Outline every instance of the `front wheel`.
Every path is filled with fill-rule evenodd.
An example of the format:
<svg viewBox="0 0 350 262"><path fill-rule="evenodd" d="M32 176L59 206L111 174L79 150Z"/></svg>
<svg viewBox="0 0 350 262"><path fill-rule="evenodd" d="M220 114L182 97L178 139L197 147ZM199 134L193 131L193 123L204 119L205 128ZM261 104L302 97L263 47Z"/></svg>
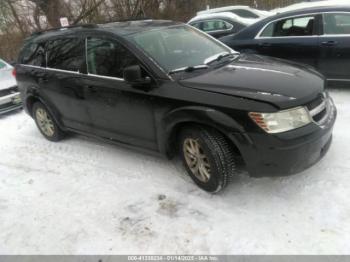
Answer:
<svg viewBox="0 0 350 262"><path fill-rule="evenodd" d="M180 154L186 169L193 181L202 189L208 192L215 193L220 191L226 187L231 177L235 172L235 164L233 151L226 139L222 134L213 129L197 126L187 128L181 132L180 139Z"/></svg>
<svg viewBox="0 0 350 262"><path fill-rule="evenodd" d="M44 105L40 102L36 102L33 106L33 117L35 121L38 128L44 137L49 140L55 142L60 141L64 136L64 132L59 128L54 119L50 113Z"/></svg>

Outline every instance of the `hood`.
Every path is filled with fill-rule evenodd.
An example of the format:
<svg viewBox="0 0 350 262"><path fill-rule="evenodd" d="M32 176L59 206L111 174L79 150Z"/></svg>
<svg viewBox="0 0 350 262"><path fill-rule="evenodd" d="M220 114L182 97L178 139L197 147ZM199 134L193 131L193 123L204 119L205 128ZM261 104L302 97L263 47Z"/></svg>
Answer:
<svg viewBox="0 0 350 262"><path fill-rule="evenodd" d="M238 58L229 64L207 73L178 81L184 86L199 89L211 92L224 94L256 100L269 103L274 105L280 109L285 109L306 104L316 97L319 93L323 92L325 82L323 76L310 67L303 65L278 59L255 55L240 55Z"/></svg>
<svg viewBox="0 0 350 262"><path fill-rule="evenodd" d="M15 77L12 74L12 68L5 68L0 70L0 90L9 89L7 88L13 87L17 85Z"/></svg>

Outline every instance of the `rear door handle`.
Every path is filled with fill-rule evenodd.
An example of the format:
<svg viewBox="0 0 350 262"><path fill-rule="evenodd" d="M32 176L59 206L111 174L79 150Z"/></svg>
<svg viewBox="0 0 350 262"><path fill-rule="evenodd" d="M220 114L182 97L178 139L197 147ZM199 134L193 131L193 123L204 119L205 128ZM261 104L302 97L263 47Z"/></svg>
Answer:
<svg viewBox="0 0 350 262"><path fill-rule="evenodd" d="M84 87L90 92L93 93L97 93L97 90L94 86L88 85Z"/></svg>
<svg viewBox="0 0 350 262"><path fill-rule="evenodd" d="M263 47L271 47L271 43L268 43L264 42L266 43L261 43L260 46Z"/></svg>
<svg viewBox="0 0 350 262"><path fill-rule="evenodd" d="M41 84L47 83L49 81L48 78L44 77L39 77L38 79L38 83Z"/></svg>
<svg viewBox="0 0 350 262"><path fill-rule="evenodd" d="M323 46L330 47L335 46L339 43L336 41L324 41L326 42L322 42L321 45Z"/></svg>

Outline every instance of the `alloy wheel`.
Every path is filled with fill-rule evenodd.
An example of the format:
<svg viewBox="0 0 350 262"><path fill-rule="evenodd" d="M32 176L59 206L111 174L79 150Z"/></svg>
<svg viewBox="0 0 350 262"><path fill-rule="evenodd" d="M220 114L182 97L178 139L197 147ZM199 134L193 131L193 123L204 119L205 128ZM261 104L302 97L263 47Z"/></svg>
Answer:
<svg viewBox="0 0 350 262"><path fill-rule="evenodd" d="M47 111L42 108L38 108L36 111L36 118L40 129L46 136L51 137L55 134L55 127L53 122Z"/></svg>
<svg viewBox="0 0 350 262"><path fill-rule="evenodd" d="M208 158L204 152L197 139L187 138L184 142L183 147L183 151L185 160L189 168L195 177L200 181L204 183L208 182L211 176L210 169L210 164Z"/></svg>

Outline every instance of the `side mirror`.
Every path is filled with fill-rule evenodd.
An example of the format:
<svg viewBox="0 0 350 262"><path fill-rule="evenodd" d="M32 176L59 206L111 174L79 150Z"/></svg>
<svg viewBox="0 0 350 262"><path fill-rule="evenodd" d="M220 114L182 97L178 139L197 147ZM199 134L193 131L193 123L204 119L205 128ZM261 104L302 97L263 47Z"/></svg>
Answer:
<svg viewBox="0 0 350 262"><path fill-rule="evenodd" d="M123 74L124 80L134 86L140 86L151 83L151 78L149 77L143 77L142 74L142 70L140 66L138 65L133 65L135 66L130 66L125 68Z"/></svg>

